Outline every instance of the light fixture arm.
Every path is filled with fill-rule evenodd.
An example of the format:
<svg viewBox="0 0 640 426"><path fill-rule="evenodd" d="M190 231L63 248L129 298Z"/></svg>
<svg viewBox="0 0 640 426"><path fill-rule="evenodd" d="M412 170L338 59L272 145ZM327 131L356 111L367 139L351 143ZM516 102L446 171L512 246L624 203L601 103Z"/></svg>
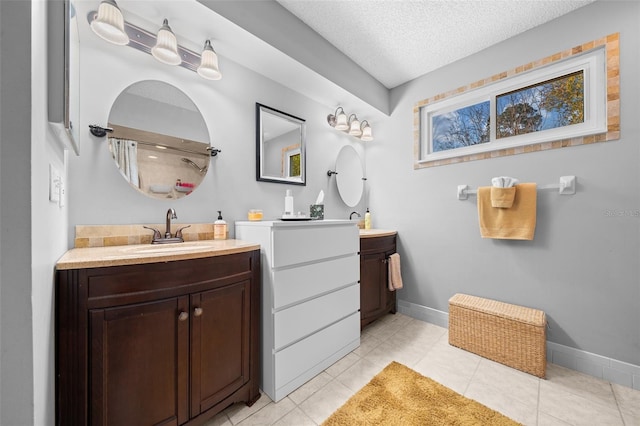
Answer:
<svg viewBox="0 0 640 426"><path fill-rule="evenodd" d="M336 121L339 111L343 111L342 112L344 115L345 113L342 107L337 107L337 108L334 113L335 114L330 114L327 116L327 120L328 124L332 127L335 127L336 123Z"/></svg>

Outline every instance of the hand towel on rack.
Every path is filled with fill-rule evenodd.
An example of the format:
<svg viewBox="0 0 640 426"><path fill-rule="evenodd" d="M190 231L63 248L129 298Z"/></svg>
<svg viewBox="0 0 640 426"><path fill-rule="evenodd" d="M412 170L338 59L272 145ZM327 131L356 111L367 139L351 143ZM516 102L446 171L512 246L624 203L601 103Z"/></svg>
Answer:
<svg viewBox="0 0 640 426"><path fill-rule="evenodd" d="M491 187L490 190L491 203L492 207L499 208L511 208L515 199L516 187Z"/></svg>
<svg viewBox="0 0 640 426"><path fill-rule="evenodd" d="M402 288L403 286L401 274L400 259L400 255L398 253L394 253L389 257L388 262L388 287L389 291L393 291Z"/></svg>
<svg viewBox="0 0 640 426"><path fill-rule="evenodd" d="M491 199L491 203L493 207L504 208L510 208L513 204L515 193L515 186L519 183L518 179L506 176L501 176L492 178Z"/></svg>
<svg viewBox="0 0 640 426"><path fill-rule="evenodd" d="M508 188L513 187L519 183L518 179L506 176L499 176L501 177L496 177L492 178L492 185L493 187L504 188Z"/></svg>
<svg viewBox="0 0 640 426"><path fill-rule="evenodd" d="M537 186L534 182L516 185L516 191L513 204L510 208L496 208L491 206L491 187L480 187L477 194L478 214L480 229L482 238L533 240L536 223Z"/></svg>

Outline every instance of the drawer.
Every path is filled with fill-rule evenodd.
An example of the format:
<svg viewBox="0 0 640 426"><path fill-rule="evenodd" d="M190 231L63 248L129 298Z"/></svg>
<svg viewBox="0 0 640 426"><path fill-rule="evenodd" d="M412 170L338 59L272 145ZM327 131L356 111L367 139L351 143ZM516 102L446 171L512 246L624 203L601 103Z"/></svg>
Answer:
<svg viewBox="0 0 640 426"><path fill-rule="evenodd" d="M355 340L359 339L360 333L360 313L356 313L333 325L275 354L275 381L277 388L281 388L302 374L320 363L342 348Z"/></svg>
<svg viewBox="0 0 640 426"><path fill-rule="evenodd" d="M273 271L273 307L276 312L284 307L330 292L334 290L359 281L360 258L354 254L353 256L334 259L318 263L309 264L294 268L277 270Z"/></svg>
<svg viewBox="0 0 640 426"><path fill-rule="evenodd" d="M274 229L272 237L272 267L276 268L330 258L359 253L359 229L354 225L330 226L324 226L290 227Z"/></svg>
<svg viewBox="0 0 640 426"><path fill-rule="evenodd" d="M81 277L87 284L89 307L95 308L132 303L137 303L149 300L171 297L208 288L223 286L236 281L250 278L252 273L252 253L247 253L236 254L170 262L162 262L147 264L92 268L80 270Z"/></svg>
<svg viewBox="0 0 640 426"><path fill-rule="evenodd" d="M366 238L360 238L360 250L361 254L379 253L384 252L392 253L396 251L396 235L391 235L393 236L389 236Z"/></svg>
<svg viewBox="0 0 640 426"><path fill-rule="evenodd" d="M351 286L325 295L275 313L274 318L274 347L276 351L293 342L308 336L321 329L359 310L360 298L359 283Z"/></svg>

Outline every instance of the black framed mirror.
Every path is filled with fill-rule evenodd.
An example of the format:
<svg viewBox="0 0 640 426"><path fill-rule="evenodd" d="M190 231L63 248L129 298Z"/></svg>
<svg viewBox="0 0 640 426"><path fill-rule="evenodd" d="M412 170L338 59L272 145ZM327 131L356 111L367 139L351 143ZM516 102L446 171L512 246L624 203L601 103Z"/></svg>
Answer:
<svg viewBox="0 0 640 426"><path fill-rule="evenodd" d="M300 185L306 185L306 155L305 120L256 102L256 180L261 181Z"/></svg>

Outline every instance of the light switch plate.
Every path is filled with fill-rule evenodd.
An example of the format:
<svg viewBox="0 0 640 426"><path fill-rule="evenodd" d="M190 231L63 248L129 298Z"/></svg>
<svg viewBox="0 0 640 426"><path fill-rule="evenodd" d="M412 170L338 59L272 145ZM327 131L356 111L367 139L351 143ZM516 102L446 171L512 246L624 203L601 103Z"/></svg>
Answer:
<svg viewBox="0 0 640 426"><path fill-rule="evenodd" d="M51 164L49 164L49 200L55 203L59 203L60 198L60 194L61 176L59 171Z"/></svg>

